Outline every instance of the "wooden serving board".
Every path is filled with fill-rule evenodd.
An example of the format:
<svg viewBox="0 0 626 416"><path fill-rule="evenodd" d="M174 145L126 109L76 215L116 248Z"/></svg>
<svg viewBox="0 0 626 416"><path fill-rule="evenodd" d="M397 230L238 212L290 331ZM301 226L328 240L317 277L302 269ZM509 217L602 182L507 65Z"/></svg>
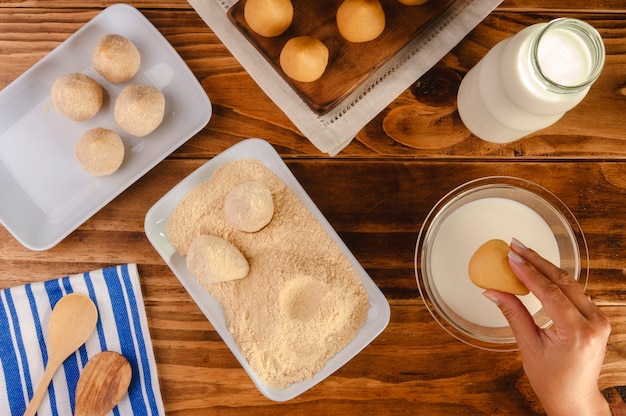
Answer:
<svg viewBox="0 0 626 416"><path fill-rule="evenodd" d="M228 10L228 18L309 106L320 115L327 112L364 82L374 72L390 59L451 5L456 0L431 0L420 6L406 6L395 0L380 0L386 15L386 24L384 32L373 41L362 43L350 43L340 35L336 25L336 12L341 2L340 0L292 0L294 8L294 18L288 30L279 37L269 38L258 35L246 24L243 12L246 0L241 0ZM321 78L313 82L304 83L293 80L283 73L279 63L280 52L285 43L291 38L306 35L316 37L329 48L329 64Z"/></svg>

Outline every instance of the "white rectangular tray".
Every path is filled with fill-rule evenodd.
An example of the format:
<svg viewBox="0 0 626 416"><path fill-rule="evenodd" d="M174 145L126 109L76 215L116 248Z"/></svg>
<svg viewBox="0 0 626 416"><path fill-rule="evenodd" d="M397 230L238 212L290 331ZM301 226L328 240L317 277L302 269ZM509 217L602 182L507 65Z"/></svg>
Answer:
<svg viewBox="0 0 626 416"><path fill-rule="evenodd" d="M19 242L31 250L45 250L51 248L205 126L211 116L211 103L198 81L181 58L163 36L137 9L125 4L116 4L105 9L36 64L0 92L0 221ZM113 118L113 104L121 89L130 83L148 84L159 88L166 97L166 110L163 122L153 133L141 138L128 135L117 126ZM107 92L103 107L94 118L80 123L62 117L51 105L50 88L57 77L70 72L81 72L97 80ZM89 175L79 166L75 158L74 147L80 136L86 131L96 127L103 127L119 132L125 144L125 159L120 169L112 175L98 177ZM130 39L140 51L142 60L139 73L126 84L112 84L95 72L91 62L92 51L101 37L110 33L117 33Z"/></svg>
<svg viewBox="0 0 626 416"><path fill-rule="evenodd" d="M277 153L268 142L258 139L248 139L237 144L218 155L192 173L161 198L148 212L145 221L145 230L149 240L198 305L248 374L261 393L271 400L286 401L306 391L330 375L354 357L383 331L390 319L390 307L385 297L318 209ZM254 158L261 161L289 187L302 201L346 255L356 270L369 297L370 306L366 322L351 343L329 360L325 366L309 380L293 384L284 389L274 389L264 384L251 368L239 349L227 326L222 307L216 299L209 294L188 271L184 257L178 254L167 238L165 231L166 222L181 199L195 186L209 179L219 166L239 158Z"/></svg>

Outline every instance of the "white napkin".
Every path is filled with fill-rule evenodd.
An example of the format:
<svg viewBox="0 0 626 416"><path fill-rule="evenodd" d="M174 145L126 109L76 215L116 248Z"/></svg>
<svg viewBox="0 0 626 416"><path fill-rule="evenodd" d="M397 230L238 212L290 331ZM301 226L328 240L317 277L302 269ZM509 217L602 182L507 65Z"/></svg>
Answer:
<svg viewBox="0 0 626 416"><path fill-rule="evenodd" d="M136 264L127 264L51 280L0 290L0 415L22 415L43 374L47 357L48 325L52 309L58 300L66 294L79 293L89 296L97 306L99 316L97 327L84 345L74 354L68 358L57 372L38 411L38 416L65 416L74 414L75 391L80 373L90 357L104 350L119 352L127 358L132 368L132 378L128 393L109 414L118 416L145 415L164 415L156 368Z"/></svg>
<svg viewBox="0 0 626 416"><path fill-rule="evenodd" d="M229 20L226 12L239 0L187 0L197 12L263 90L281 109L309 140L320 150L334 156L347 146L362 128L434 65L455 46L503 0L458 0L394 57L373 74L356 90L326 114L320 116L311 109L246 39Z"/></svg>

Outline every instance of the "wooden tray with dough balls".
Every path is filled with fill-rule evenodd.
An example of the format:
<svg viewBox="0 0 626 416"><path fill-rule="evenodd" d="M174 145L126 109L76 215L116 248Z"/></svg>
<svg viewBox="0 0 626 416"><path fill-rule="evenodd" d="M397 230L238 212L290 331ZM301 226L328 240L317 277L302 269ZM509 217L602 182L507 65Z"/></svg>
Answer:
<svg viewBox="0 0 626 416"><path fill-rule="evenodd" d="M247 25L244 16L244 8L246 0L240 0L227 11L229 19L309 106L320 115L326 113L363 83L374 72L389 60L449 7L456 0L429 0L422 5L410 6L404 5L396 0L380 0L385 14L386 23L383 33L372 41L361 43L350 43L341 37L336 24L336 12L341 2L340 0L292 0L294 11L293 21L287 31L277 37L264 37L257 34ZM311 82L298 82L288 77L280 68L279 57L283 46L290 38L306 35L316 37L325 44L329 51L329 63L324 73L318 80Z"/></svg>

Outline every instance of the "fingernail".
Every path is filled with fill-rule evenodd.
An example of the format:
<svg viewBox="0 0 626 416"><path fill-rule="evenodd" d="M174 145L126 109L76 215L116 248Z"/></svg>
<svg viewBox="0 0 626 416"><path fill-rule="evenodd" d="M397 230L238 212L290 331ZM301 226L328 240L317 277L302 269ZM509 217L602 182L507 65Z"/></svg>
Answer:
<svg viewBox="0 0 626 416"><path fill-rule="evenodd" d="M508 258L515 262L515 263L522 264L526 261L516 253L513 251L509 251L508 254Z"/></svg>
<svg viewBox="0 0 626 416"><path fill-rule="evenodd" d="M522 249L527 249L527 248L522 242L515 238L512 238L511 243L512 245Z"/></svg>
<svg viewBox="0 0 626 416"><path fill-rule="evenodd" d="M487 292L482 292L483 295L488 299L497 305L501 304L500 303L500 299L498 297L491 293Z"/></svg>

